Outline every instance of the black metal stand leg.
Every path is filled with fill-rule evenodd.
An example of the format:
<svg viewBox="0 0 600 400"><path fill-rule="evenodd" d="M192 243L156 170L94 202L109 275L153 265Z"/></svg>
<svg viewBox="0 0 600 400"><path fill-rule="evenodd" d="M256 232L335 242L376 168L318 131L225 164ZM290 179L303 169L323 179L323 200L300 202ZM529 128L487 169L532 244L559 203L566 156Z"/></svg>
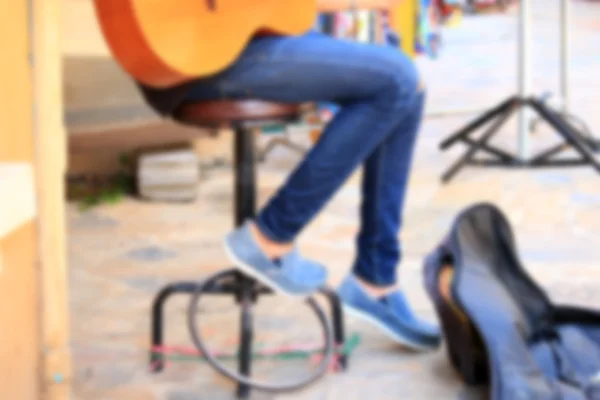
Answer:
<svg viewBox="0 0 600 400"><path fill-rule="evenodd" d="M256 180L255 161L255 141L254 132L238 125L235 130L234 154L235 158L235 226L240 226L248 219L255 215L256 204L256 189L255 184ZM254 281L240 274L237 279L239 290L237 299L241 308L241 324L239 358L239 371L242 376L251 377L251 359L253 335L252 307L254 302L253 293ZM251 388L246 385L239 383L237 393L238 398L245 399L250 396Z"/></svg>
<svg viewBox="0 0 600 400"><path fill-rule="evenodd" d="M252 347L253 337L253 321L252 308L254 301L253 291L254 281L239 275L238 277L240 288L239 304L241 309L240 322L240 335L239 362L238 369L241 375L248 377L251 375ZM238 385L237 396L241 399L249 398L251 389L250 386L241 383Z"/></svg>
<svg viewBox="0 0 600 400"><path fill-rule="evenodd" d="M457 142L466 138L469 134L505 112L514 105L514 103L519 100L514 96L504 101L497 106L489 110L456 133L451 135L440 144L440 149L445 150Z"/></svg>
<svg viewBox="0 0 600 400"><path fill-rule="evenodd" d="M558 145L544 151L532 158L531 161L532 166L543 165L545 163L550 161L551 157L560 153L568 148L570 146L566 143Z"/></svg>
<svg viewBox="0 0 600 400"><path fill-rule="evenodd" d="M594 155L588 146L571 127L571 126L555 113L549 109L548 109L546 105L536 99L529 99L528 104L565 139L567 143L571 145L582 157L586 162L590 164L600 173L600 164L596 159Z"/></svg>
<svg viewBox="0 0 600 400"><path fill-rule="evenodd" d="M442 177L442 181L445 183L450 181L461 169L471 161L476 152L486 145L493 135L497 133L498 131L513 113L515 108L515 102L512 102L497 118L497 119L481 137L478 141L474 142L464 155L453 165L448 170Z"/></svg>
<svg viewBox="0 0 600 400"><path fill-rule="evenodd" d="M341 302L336 292L329 288L324 288L320 290L328 299L330 304L333 329L334 340L338 357L338 366L343 371L348 368L348 358L346 354L339 354L345 345L345 335L343 311Z"/></svg>
<svg viewBox="0 0 600 400"><path fill-rule="evenodd" d="M502 150L487 144L483 144L479 143L480 149L498 158L499 163L506 164L513 164L519 160L514 156ZM478 145L478 141L466 137L461 140L465 143L471 146Z"/></svg>
<svg viewBox="0 0 600 400"><path fill-rule="evenodd" d="M190 282L177 282L165 286L158 294L155 298L152 309L152 318L151 335L152 347L150 357L150 366L151 372L160 372L164 369L165 363L165 356L162 348L164 345L164 334L163 330L164 324L164 307L167 301L172 295L184 293L191 294L195 291L198 285Z"/></svg>
<svg viewBox="0 0 600 400"><path fill-rule="evenodd" d="M255 163L255 138L253 132L241 126L235 129L234 149L235 177L235 225L240 226L248 219L255 215L256 203L256 193L255 182L256 178Z"/></svg>
<svg viewBox="0 0 600 400"><path fill-rule="evenodd" d="M543 100L535 98L524 98L513 96L475 120L442 142L439 147L443 150L460 141L468 145L470 149L456 162L450 168L442 177L442 182L447 182L452 179L454 175L467 164L474 164L481 166L528 167L532 168L547 167L560 167L590 165L600 174L600 162L596 158L591 144L584 138L582 133L578 130L562 115L545 104ZM557 134L565 140L564 144L559 145L543 151L528 160L522 160L504 151L489 145L488 141L497 131L500 125L505 122L507 117L513 113L517 107L532 107L535 112L555 130ZM494 118L498 118L497 123L479 139L475 140L468 135ZM571 148L581 157L577 158L554 158L558 153ZM495 159L485 159L474 162L473 157L477 151L483 151L497 158Z"/></svg>

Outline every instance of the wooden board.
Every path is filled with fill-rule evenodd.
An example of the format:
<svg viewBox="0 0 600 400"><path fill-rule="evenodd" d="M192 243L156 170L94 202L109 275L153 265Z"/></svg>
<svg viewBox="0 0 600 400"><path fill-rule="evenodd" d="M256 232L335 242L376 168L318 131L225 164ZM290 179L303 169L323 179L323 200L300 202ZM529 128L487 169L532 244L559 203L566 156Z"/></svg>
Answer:
<svg viewBox="0 0 600 400"><path fill-rule="evenodd" d="M2 259L2 269L0 273L0 303L4 305L0 310L0 385L2 392L1 399L37 400L41 392L40 377L40 331L37 262L37 248L36 227L34 221L24 222L22 217L11 222L10 233L7 228L0 240L0 252ZM29 15L28 1L10 1L0 1L0 45L3 61L0 65L0 156L0 163L24 163L31 166L33 159L32 89L30 59ZM22 191L17 184L10 184L18 191ZM19 177L7 176L6 181L13 180Z"/></svg>
<svg viewBox="0 0 600 400"><path fill-rule="evenodd" d="M68 398L71 375L71 360L69 342L69 318L66 250L65 204L66 137L63 121L63 90L61 42L61 0L35 0L33 12L33 50L35 66L33 71L35 104L33 117L36 122L35 137L35 165L38 193L39 215L38 222L41 282L40 303L42 307L42 342L44 350L42 364L43 398L49 400L62 400Z"/></svg>
<svg viewBox="0 0 600 400"><path fill-rule="evenodd" d="M40 362L38 303L38 294L36 259L36 242L35 225L32 221L13 232L0 241L0 254L2 258L3 268L0 272L0 301L4 306L0 308L0 385L2 392L2 399L13 399L34 400L40 398Z"/></svg>

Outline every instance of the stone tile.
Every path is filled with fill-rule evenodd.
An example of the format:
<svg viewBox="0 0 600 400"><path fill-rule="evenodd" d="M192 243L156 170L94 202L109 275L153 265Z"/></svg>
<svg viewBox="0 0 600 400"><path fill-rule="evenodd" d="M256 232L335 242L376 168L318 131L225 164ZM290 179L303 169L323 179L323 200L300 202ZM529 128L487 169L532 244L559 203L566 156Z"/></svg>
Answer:
<svg viewBox="0 0 600 400"><path fill-rule="evenodd" d="M112 218L103 215L97 212L93 211L80 212L73 210L75 208L71 206L68 211L71 216L70 221L70 227L83 230L86 229L103 229L112 228L118 226L118 221Z"/></svg>
<svg viewBox="0 0 600 400"><path fill-rule="evenodd" d="M135 260L143 262L159 262L174 258L176 259L177 253L164 248L159 247L155 246L149 246L135 249L125 254L125 257Z"/></svg>
<svg viewBox="0 0 600 400"><path fill-rule="evenodd" d="M160 400L153 392L152 389L145 386L133 387L125 387L92 394L88 393L83 393L81 399L84 400L152 400Z"/></svg>

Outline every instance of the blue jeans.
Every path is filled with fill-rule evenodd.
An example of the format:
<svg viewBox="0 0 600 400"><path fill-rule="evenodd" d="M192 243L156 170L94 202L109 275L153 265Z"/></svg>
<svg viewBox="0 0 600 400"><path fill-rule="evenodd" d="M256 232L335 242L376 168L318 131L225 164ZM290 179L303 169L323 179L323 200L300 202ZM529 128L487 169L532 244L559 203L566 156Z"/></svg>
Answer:
<svg viewBox="0 0 600 400"><path fill-rule="evenodd" d="M291 242L323 207L358 166L364 165L364 178L362 186L361 227L357 242L358 250L353 273L375 285L390 285L396 283L396 268L401 256L398 236L415 141L422 117L424 94L419 91L419 77L412 60L397 49L390 47L339 40L320 34L311 33L300 37L261 37L252 41L234 65L217 75L197 81L187 99L192 101L223 98L234 99L252 98L280 102L335 102L340 108L316 144L258 215L256 221L260 230L276 242Z"/></svg>

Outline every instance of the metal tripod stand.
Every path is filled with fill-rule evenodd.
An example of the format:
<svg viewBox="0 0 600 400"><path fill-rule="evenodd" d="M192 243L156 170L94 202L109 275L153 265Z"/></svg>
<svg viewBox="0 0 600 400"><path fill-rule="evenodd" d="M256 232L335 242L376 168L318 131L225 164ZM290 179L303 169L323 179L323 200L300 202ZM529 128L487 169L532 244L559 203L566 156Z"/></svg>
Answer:
<svg viewBox="0 0 600 400"><path fill-rule="evenodd" d="M465 165L517 167L524 167L537 168L541 167L592 166L600 174L600 164L594 155L591 146L583 137L580 131L558 112L539 99L532 97L524 98L517 96L512 96L473 121L443 141L440 145L440 150L446 150L455 144L461 142L467 145L469 149L442 175L442 181L447 184ZM530 107L564 139L564 143L552 147L539 153L528 160L523 160L488 143L506 122L520 107ZM563 158L557 159L555 156L567 149L572 149L580 156L576 158ZM474 139L470 134L489 123L491 124L478 139ZM486 153L492 157L483 160L474 158L478 152Z"/></svg>

